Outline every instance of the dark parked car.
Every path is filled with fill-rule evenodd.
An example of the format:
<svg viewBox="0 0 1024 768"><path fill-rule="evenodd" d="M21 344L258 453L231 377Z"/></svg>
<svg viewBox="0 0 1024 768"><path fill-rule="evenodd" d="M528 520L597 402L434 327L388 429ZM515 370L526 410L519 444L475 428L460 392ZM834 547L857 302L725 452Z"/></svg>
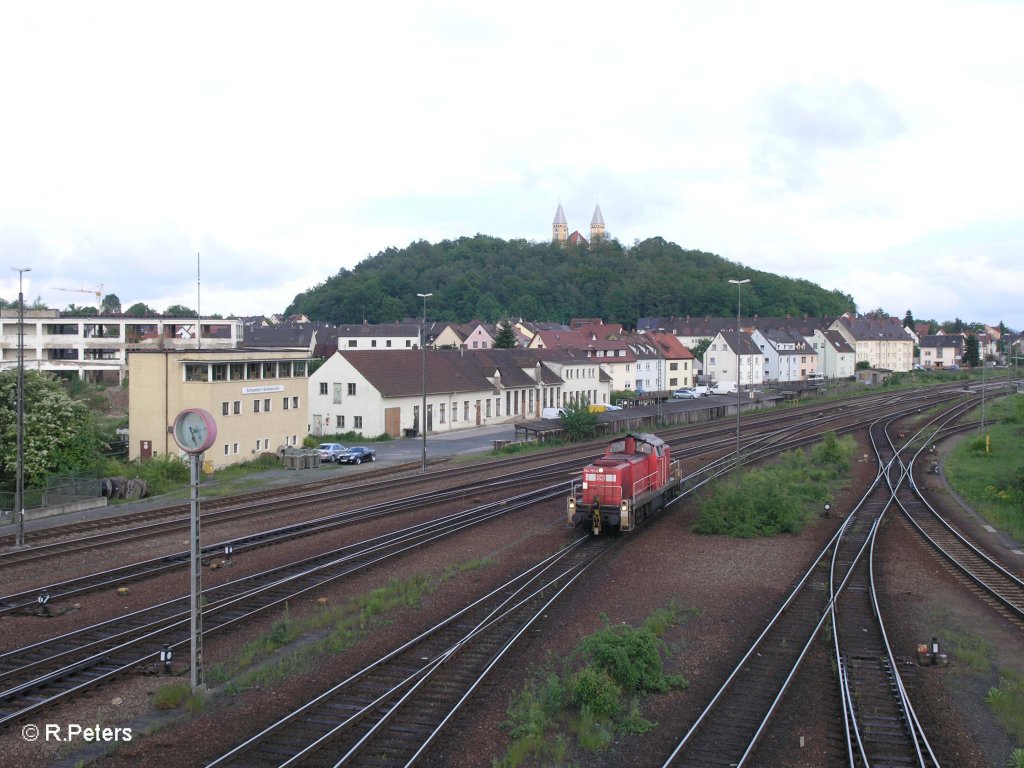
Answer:
<svg viewBox="0 0 1024 768"><path fill-rule="evenodd" d="M350 464L360 464L365 461L375 461L376 457L374 449L363 446L355 446L344 452L339 458L339 462Z"/></svg>
<svg viewBox="0 0 1024 768"><path fill-rule="evenodd" d="M673 392L671 396L675 399L682 399L699 398L701 395L694 390L689 388L683 388Z"/></svg>
<svg viewBox="0 0 1024 768"><path fill-rule="evenodd" d="M348 450L341 443L320 443L317 447L322 462L338 462L341 455Z"/></svg>

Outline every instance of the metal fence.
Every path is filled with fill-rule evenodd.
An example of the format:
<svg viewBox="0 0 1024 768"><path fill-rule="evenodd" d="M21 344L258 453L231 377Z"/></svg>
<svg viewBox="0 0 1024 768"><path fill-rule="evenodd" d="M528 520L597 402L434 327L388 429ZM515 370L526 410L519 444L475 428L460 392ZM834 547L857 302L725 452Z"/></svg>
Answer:
<svg viewBox="0 0 1024 768"><path fill-rule="evenodd" d="M26 510L71 503L100 496L101 492L100 480L93 476L79 473L47 477L46 488L24 488L23 506ZM4 491L0 493L0 517L5 519L9 518L14 507L16 493Z"/></svg>

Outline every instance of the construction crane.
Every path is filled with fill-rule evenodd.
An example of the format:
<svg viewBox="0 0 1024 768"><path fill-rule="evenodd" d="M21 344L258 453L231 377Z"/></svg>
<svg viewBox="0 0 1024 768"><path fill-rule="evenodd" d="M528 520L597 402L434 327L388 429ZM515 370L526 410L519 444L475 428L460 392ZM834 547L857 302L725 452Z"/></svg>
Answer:
<svg viewBox="0 0 1024 768"><path fill-rule="evenodd" d="M74 288L66 288L56 287L49 289L52 290L94 294L99 303L102 299L104 284L99 284L98 289Z"/></svg>

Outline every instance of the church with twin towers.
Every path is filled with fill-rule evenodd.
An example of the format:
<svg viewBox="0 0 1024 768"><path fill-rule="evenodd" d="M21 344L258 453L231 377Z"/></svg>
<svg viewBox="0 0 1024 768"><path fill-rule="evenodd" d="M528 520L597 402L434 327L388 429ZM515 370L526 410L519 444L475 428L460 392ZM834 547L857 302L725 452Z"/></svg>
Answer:
<svg viewBox="0 0 1024 768"><path fill-rule="evenodd" d="M559 203L552 226L552 239L553 243L569 244L586 247L592 242L605 238L605 224L599 203L595 207L590 226L590 238L589 242L578 230L568 233L568 226L562 205Z"/></svg>

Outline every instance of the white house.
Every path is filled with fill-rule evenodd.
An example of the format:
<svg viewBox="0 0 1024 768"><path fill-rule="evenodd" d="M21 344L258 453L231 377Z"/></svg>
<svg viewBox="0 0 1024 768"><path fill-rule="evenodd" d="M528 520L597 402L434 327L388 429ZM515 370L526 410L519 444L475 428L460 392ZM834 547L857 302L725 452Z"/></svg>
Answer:
<svg viewBox="0 0 1024 768"><path fill-rule="evenodd" d="M739 368L740 387L747 388L763 384L763 354L747 333L741 332L737 343L737 332L733 331L720 331L712 340L704 355L704 380L709 383L725 382L735 382L737 378L737 365Z"/></svg>
<svg viewBox="0 0 1024 768"><path fill-rule="evenodd" d="M420 343L421 324L412 323L373 324L364 323L353 325L342 325L337 328L338 351L373 349L377 350L418 348Z"/></svg>
<svg viewBox="0 0 1024 768"><path fill-rule="evenodd" d="M808 340L812 347L818 354L819 365L818 370L830 379L837 379L853 377L855 373L856 354L854 349L838 331L815 329L814 333Z"/></svg>
<svg viewBox="0 0 1024 768"><path fill-rule="evenodd" d="M309 393L310 433L317 435L354 431L373 436L386 433L395 437L419 432L424 421L421 416L425 378L426 400L425 422L428 433L432 433L541 417L543 407L555 407L587 397L592 403L609 403L612 382L584 352L565 350L530 352L522 349L454 350L428 348L424 354L422 350L368 350L338 351L310 376Z"/></svg>
<svg viewBox="0 0 1024 768"><path fill-rule="evenodd" d="M756 328L750 333L751 338L763 354L763 377L764 381L785 382L793 382L806 380L808 376L818 371L817 355L812 347L799 333L783 328Z"/></svg>

